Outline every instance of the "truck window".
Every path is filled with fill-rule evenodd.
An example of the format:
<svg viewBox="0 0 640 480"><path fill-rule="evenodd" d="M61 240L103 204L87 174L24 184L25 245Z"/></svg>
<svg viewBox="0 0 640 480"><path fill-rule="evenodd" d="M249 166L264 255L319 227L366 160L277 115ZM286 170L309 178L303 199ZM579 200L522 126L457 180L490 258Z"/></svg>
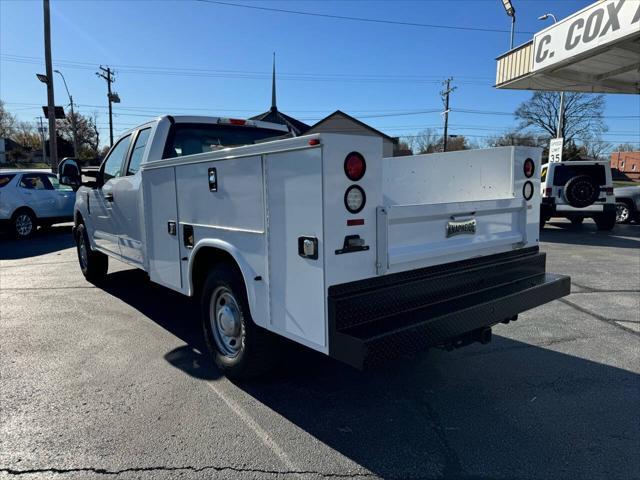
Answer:
<svg viewBox="0 0 640 480"><path fill-rule="evenodd" d="M127 171L127 175L134 175L139 169L143 158L143 154L150 134L151 128L145 128L139 132L134 144L132 152Z"/></svg>
<svg viewBox="0 0 640 480"><path fill-rule="evenodd" d="M121 176L122 165L129 148L131 135L128 135L120 140L110 152L104 163L103 177L105 182L113 178Z"/></svg>
<svg viewBox="0 0 640 480"><path fill-rule="evenodd" d="M222 147L230 147L254 144L269 138L282 137L286 132L261 128L241 126L210 124L175 124L170 131L164 151L163 158L170 158L209 152Z"/></svg>

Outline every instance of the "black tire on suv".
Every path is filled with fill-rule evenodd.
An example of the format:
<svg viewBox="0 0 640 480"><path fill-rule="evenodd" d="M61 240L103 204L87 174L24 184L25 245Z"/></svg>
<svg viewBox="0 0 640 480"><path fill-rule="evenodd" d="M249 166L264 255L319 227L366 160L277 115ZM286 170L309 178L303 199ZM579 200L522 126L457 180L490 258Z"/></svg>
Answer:
<svg viewBox="0 0 640 480"><path fill-rule="evenodd" d="M594 218L595 222L597 226L598 230L605 231L609 231L613 229L616 223L616 215L615 211L613 212L604 213L595 217Z"/></svg>
<svg viewBox="0 0 640 480"><path fill-rule="evenodd" d="M11 220L12 233L15 238L20 239L26 239L32 237L37 228L37 219L32 211L26 208L21 208L14 213Z"/></svg>
<svg viewBox="0 0 640 480"><path fill-rule="evenodd" d="M564 186L564 194L567 201L571 206L578 208L583 208L592 205L598 198L600 194L600 187L594 178L588 175L579 175L570 179Z"/></svg>

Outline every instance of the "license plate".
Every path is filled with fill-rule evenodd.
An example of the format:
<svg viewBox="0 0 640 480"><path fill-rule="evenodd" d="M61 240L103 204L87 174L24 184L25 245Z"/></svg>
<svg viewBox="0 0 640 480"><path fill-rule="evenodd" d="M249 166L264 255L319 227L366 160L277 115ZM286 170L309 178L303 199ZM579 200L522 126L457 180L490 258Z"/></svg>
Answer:
<svg viewBox="0 0 640 480"><path fill-rule="evenodd" d="M472 235L476 233L476 219L465 221L452 221L447 223L446 228L446 234L447 238L463 234L470 234Z"/></svg>

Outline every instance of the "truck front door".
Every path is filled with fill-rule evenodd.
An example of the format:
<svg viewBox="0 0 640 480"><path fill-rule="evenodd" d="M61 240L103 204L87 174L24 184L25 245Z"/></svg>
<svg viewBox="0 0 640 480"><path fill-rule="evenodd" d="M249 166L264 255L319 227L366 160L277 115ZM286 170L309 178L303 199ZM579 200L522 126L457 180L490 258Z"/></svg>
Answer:
<svg viewBox="0 0 640 480"><path fill-rule="evenodd" d="M118 199L115 194L115 187L117 180L123 175L123 167L129 151L131 135L127 135L120 140L111 150L102 164L100 174L102 184L99 188L91 190L89 203L91 220L93 225L93 238L96 245L112 254L117 256L121 255L118 238L120 228L117 217L114 213L114 207L117 203Z"/></svg>

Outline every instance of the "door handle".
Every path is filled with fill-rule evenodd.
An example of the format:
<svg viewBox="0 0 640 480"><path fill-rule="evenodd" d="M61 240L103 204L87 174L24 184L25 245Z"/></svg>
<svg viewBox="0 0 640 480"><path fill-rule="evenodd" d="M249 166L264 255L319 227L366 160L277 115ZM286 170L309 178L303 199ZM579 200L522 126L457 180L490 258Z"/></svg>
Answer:
<svg viewBox="0 0 640 480"><path fill-rule="evenodd" d="M114 198L113 193L109 192L104 194L104 197L106 201L113 202L114 200Z"/></svg>

